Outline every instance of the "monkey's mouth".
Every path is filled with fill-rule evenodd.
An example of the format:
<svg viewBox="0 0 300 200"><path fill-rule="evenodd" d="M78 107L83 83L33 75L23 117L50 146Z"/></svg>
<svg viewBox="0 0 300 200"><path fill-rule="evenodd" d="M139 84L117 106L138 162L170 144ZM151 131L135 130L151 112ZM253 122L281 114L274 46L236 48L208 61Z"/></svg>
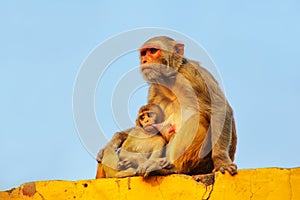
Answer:
<svg viewBox="0 0 300 200"><path fill-rule="evenodd" d="M163 127L163 123L159 123L161 124L149 124L144 127L147 131L148 130L153 129L151 130L155 129L156 131L160 131Z"/></svg>
<svg viewBox="0 0 300 200"><path fill-rule="evenodd" d="M152 69L152 67L148 64L143 64L145 65L141 65L141 70L142 72L147 71L153 70Z"/></svg>

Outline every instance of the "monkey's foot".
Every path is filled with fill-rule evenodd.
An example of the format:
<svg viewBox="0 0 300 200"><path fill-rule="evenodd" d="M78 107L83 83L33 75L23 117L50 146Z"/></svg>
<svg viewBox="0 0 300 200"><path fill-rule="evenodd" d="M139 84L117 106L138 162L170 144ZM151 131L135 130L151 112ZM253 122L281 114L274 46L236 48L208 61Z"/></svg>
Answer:
<svg viewBox="0 0 300 200"><path fill-rule="evenodd" d="M151 172L161 168L158 162L154 160L149 160L144 163L139 165L139 167L137 169L137 174L141 175L145 177L148 177Z"/></svg>
<svg viewBox="0 0 300 200"><path fill-rule="evenodd" d="M159 161L161 160L159 159L155 160L149 160L144 163L140 165L139 166L137 170L137 173L145 177L148 177L149 176L151 172L161 169L162 169L162 168Z"/></svg>
<svg viewBox="0 0 300 200"><path fill-rule="evenodd" d="M161 158L157 160L159 161L158 162L161 168L170 169L175 166L166 158Z"/></svg>
<svg viewBox="0 0 300 200"><path fill-rule="evenodd" d="M160 159L153 160L149 160L142 164L138 166L137 172L138 174L144 176L145 178L149 176L150 174L154 174L151 172L156 172L158 174L169 174L172 172L169 170L175 166L169 162L166 158L158 158Z"/></svg>
<svg viewBox="0 0 300 200"><path fill-rule="evenodd" d="M237 165L233 163L228 163L230 164L222 164L218 166L215 167L213 171L214 172L220 171L223 175L224 174L226 170L227 171L232 175L233 175L237 174Z"/></svg>

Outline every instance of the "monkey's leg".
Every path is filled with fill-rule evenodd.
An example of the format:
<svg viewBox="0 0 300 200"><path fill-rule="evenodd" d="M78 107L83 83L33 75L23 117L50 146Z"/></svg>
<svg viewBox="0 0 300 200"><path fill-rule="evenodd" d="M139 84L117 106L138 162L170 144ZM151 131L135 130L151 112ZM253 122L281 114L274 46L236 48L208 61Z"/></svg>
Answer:
<svg viewBox="0 0 300 200"><path fill-rule="evenodd" d="M207 128L199 124L199 120L201 116L198 114L194 114L186 121L180 130L176 132L173 138L167 146L166 158L154 159L150 161L147 161L147 165L137 171L145 176L149 175L153 171L161 174L182 173L188 173L192 170L198 166L199 162L201 162L200 154L200 150L206 135Z"/></svg>
<svg viewBox="0 0 300 200"><path fill-rule="evenodd" d="M234 161L236 149L237 143L237 138L236 129L234 117L232 117L232 138L230 147L229 151L229 155L232 161Z"/></svg>
<svg viewBox="0 0 300 200"><path fill-rule="evenodd" d="M128 136L128 134L131 129L129 129L124 131L115 133L111 140L109 142L104 148L99 150L96 160L99 162L97 163L101 163L104 155L104 152L107 147L114 148L114 150L118 149L123 143L127 138Z"/></svg>
<svg viewBox="0 0 300 200"><path fill-rule="evenodd" d="M214 169L213 172L219 171L224 174L226 169L229 173L233 175L237 173L237 168L236 164L234 164L230 158L229 153L231 147L230 146L232 142L232 139L235 139L235 144L236 142L236 136L234 135L235 138L231 137L233 136L232 129L233 131L232 125L234 125L233 121L233 116L232 111L228 108L227 107L225 119L223 121L218 118L219 116L213 113L212 118L211 126L212 130L212 157L214 165Z"/></svg>
<svg viewBox="0 0 300 200"><path fill-rule="evenodd" d="M95 179L96 178L97 179L101 178L105 178L106 176L105 171L104 171L102 163L98 163L96 175Z"/></svg>
<svg viewBox="0 0 300 200"><path fill-rule="evenodd" d="M118 171L117 167L119 160L118 156L113 147L106 147L104 151L102 162L98 164L97 175L96 173L96 178L113 177L115 177L115 175Z"/></svg>
<svg viewBox="0 0 300 200"><path fill-rule="evenodd" d="M167 159L174 165L177 172L186 174L195 173L202 173L208 171L207 169L211 169L210 173L213 168L212 163L210 166L206 166L207 160L206 156L201 156L202 149L207 149L208 145L206 139L208 133L207 128L208 130L208 123L206 119L198 113L191 116L183 125L178 132L175 133L175 137L169 144L167 148ZM201 164L205 165L205 170L198 167L203 165ZM208 153L211 151L209 149Z"/></svg>
<svg viewBox="0 0 300 200"><path fill-rule="evenodd" d="M199 130L202 127L199 127L199 121L200 115L196 114L195 114L191 116L175 134L175 137L171 140L167 146L167 150L166 155L168 160L172 163L173 163L185 154L188 149L192 147L194 140L198 138L197 137ZM201 145L202 144L198 145L201 146ZM201 142L203 141L198 141Z"/></svg>

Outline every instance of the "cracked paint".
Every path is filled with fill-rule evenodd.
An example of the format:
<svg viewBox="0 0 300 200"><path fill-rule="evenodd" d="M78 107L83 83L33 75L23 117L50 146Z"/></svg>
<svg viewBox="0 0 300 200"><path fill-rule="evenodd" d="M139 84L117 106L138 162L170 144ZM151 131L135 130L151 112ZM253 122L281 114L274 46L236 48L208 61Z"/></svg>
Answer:
<svg viewBox="0 0 300 200"><path fill-rule="evenodd" d="M88 200L92 199L113 200L117 199L122 200L130 199L145 200L152 199L161 200L172 199L170 200L185 199L222 200L248 199L255 200L287 200L300 200L300 168L289 169L269 168L257 169L239 170L237 175L232 176L227 173L225 175L218 173L215 176L211 174L198 176L178 175L158 176L146 178L141 177L119 178L121 179L111 178L106 178L94 180L85 180L73 182L71 181L42 181L26 183L17 188L6 191L0 192L0 200L28 200L32 199L37 200L65 199Z"/></svg>
<svg viewBox="0 0 300 200"><path fill-rule="evenodd" d="M202 197L202 200L209 200L210 198L210 196L213 191L213 183L212 185L206 186L206 190Z"/></svg>

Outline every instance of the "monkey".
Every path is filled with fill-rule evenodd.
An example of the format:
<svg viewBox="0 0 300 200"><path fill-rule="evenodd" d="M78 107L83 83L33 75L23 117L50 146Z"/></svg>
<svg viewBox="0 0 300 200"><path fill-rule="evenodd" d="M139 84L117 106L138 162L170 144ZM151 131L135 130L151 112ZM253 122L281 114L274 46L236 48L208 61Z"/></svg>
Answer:
<svg viewBox="0 0 300 200"><path fill-rule="evenodd" d="M187 59L184 55L184 44L166 36L159 36L150 39L144 43L140 49L140 70L144 79L149 83L148 98L148 104L159 104L165 113L166 121L176 127L175 132L172 137L165 137L167 141L166 156L148 163L148 165L138 169L138 173L148 176L153 170L157 173L164 174L180 173L193 175L202 174L220 171L222 173L228 172L232 175L237 174L237 165L233 163L237 144L237 137L233 110L228 102L217 81L208 70L201 66L199 62ZM120 146L122 142L122 134L116 134L111 142L116 146ZM101 160L101 151L100 149L99 160Z"/></svg>
<svg viewBox="0 0 300 200"><path fill-rule="evenodd" d="M104 150L102 163L99 163L96 178L107 177L126 177L133 176L137 175L136 170L143 165L147 166L148 160L157 159L161 157L164 152L164 148L166 141L162 136L160 131L163 131L164 119L165 118L164 113L160 107L160 106L153 104L148 104L139 108L138 116L136 120L136 127L123 132L119 132L118 134L124 134L128 135L122 144L120 150L119 148L119 153L116 153L116 148L112 145L107 145Z"/></svg>

